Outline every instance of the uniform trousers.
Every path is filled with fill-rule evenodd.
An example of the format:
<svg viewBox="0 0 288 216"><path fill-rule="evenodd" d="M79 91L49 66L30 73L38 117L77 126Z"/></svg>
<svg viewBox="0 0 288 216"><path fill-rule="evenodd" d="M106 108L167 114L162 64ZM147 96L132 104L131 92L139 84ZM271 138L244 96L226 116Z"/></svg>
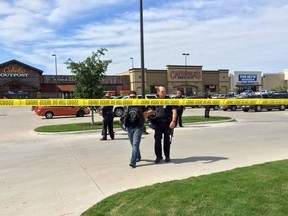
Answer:
<svg viewBox="0 0 288 216"><path fill-rule="evenodd" d="M103 118L103 126L102 135L105 140L107 137L107 129L108 129L110 137L112 138L110 139L114 139L113 123L113 118Z"/></svg>
<svg viewBox="0 0 288 216"><path fill-rule="evenodd" d="M183 110L182 106L181 108L177 108L177 112L176 125L176 127L179 122L179 126L182 127L183 127L182 120Z"/></svg>
<svg viewBox="0 0 288 216"><path fill-rule="evenodd" d="M164 141L163 145L164 149L164 154L166 158L169 158L170 156L170 146L171 142L170 141L169 128L170 122L168 121L164 122L155 123L155 132L154 136L155 142L154 148L156 157L162 159L162 145L161 140L162 142L162 138L164 135Z"/></svg>

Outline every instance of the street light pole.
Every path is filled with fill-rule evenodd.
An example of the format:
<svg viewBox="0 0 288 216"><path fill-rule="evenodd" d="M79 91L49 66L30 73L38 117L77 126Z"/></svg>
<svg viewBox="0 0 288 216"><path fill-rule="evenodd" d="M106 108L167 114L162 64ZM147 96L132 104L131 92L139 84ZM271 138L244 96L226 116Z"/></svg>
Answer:
<svg viewBox="0 0 288 216"><path fill-rule="evenodd" d="M187 56L191 54L188 53L183 53L182 55L186 56L185 57L185 94L187 97Z"/></svg>
<svg viewBox="0 0 288 216"><path fill-rule="evenodd" d="M145 98L145 84L144 63L144 39L143 22L143 0L140 0L140 39L141 55L141 78L142 94L142 98Z"/></svg>
<svg viewBox="0 0 288 216"><path fill-rule="evenodd" d="M130 57L132 64L132 70L134 67L134 61L133 57Z"/></svg>
<svg viewBox="0 0 288 216"><path fill-rule="evenodd" d="M57 70L57 55L55 54L53 54L51 55L55 57L55 65L56 79L56 89L57 99L59 97L58 92L58 83Z"/></svg>

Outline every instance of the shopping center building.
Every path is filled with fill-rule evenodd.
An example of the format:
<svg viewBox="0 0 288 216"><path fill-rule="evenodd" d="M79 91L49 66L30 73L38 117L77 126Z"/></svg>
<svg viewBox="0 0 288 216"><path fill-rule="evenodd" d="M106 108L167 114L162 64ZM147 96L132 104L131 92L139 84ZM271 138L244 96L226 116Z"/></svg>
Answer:
<svg viewBox="0 0 288 216"><path fill-rule="evenodd" d="M230 74L230 81L231 85L230 87L231 91L233 91L237 93L240 93L246 90L251 90L255 92L257 92L263 90L270 90L274 88L281 87L286 87L288 90L288 70L286 69L287 70L283 70L283 72L269 73L262 74L262 72L260 71L236 71L232 74Z"/></svg>
<svg viewBox="0 0 288 216"><path fill-rule="evenodd" d="M144 73L145 79L145 87L146 93L155 93L157 87L161 85L166 87L168 94L175 94L177 90L181 90L189 95L195 95L202 96L207 89L210 89L212 93L217 93L224 94L230 91L239 92L249 89L256 91L264 89L271 90L269 89L281 86L288 87L288 70L278 73L263 74L259 71L236 71L230 74L228 69L207 70L203 70L203 66L166 65L166 69L158 70L145 69ZM73 75L43 75L44 71L16 60L11 60L0 64L0 98L72 98L75 90L75 83ZM103 89L111 91L118 95L122 92L133 90L140 94L142 92L141 87L142 85L141 68L133 68L113 76L108 75L103 78L102 83Z"/></svg>
<svg viewBox="0 0 288 216"><path fill-rule="evenodd" d="M145 70L145 88L147 93L155 93L156 88L161 85L166 87L167 92L170 94L176 94L176 90L181 90L188 95L203 95L206 89L210 89L212 93L227 93L230 84L229 79L229 70L225 69L213 70L203 70L201 66L197 66L167 65L165 70ZM130 79L130 88L134 90L138 93L141 93L141 70L136 68L128 70L130 71L121 74L129 75Z"/></svg>

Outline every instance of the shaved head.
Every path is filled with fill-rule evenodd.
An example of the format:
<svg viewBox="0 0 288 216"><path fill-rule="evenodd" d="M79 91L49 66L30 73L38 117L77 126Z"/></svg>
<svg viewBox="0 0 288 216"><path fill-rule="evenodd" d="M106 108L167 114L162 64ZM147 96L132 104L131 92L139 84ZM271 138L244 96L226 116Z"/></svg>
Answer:
<svg viewBox="0 0 288 216"><path fill-rule="evenodd" d="M159 86L157 91L157 95L158 94L160 98L165 98L166 94L166 90L164 86Z"/></svg>

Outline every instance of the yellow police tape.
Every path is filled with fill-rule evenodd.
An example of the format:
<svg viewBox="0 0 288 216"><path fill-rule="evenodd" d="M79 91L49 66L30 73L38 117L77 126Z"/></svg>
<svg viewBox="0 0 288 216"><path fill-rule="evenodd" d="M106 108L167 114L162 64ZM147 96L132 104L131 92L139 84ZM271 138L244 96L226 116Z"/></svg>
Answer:
<svg viewBox="0 0 288 216"><path fill-rule="evenodd" d="M0 99L0 106L144 106L151 105L149 106L170 105L184 106L217 105L270 105L275 104L284 105L288 105L288 99L241 99L237 98L235 99Z"/></svg>

